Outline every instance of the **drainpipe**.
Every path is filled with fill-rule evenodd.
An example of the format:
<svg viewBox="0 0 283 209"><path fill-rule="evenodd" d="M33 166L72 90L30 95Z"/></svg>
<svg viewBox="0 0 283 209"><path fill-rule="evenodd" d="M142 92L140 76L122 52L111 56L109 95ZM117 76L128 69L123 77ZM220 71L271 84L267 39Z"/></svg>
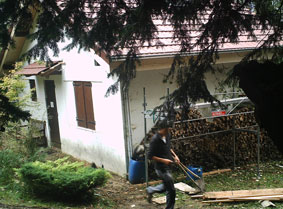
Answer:
<svg viewBox="0 0 283 209"><path fill-rule="evenodd" d="M125 146L126 164L127 174L128 172L129 166L129 162L132 155L132 140L131 121L130 108L129 103L128 92L121 92L122 100L123 112L124 130Z"/></svg>
<svg viewBox="0 0 283 209"><path fill-rule="evenodd" d="M130 106L129 97L128 90L126 94L127 106L127 111L128 115L127 113L128 118L127 122L128 122L129 140L129 154L131 158L133 153L132 136L131 120L131 115Z"/></svg>

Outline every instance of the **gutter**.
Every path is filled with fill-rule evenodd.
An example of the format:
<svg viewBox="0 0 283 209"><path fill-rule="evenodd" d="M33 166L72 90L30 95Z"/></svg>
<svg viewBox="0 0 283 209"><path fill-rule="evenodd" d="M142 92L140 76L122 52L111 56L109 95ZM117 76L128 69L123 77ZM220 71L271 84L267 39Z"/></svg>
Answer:
<svg viewBox="0 0 283 209"><path fill-rule="evenodd" d="M128 175L129 169L129 163L132 156L132 138L131 123L131 119L129 102L128 93L123 93L121 90L122 104L123 118L124 136L125 148L126 166L126 171Z"/></svg>
<svg viewBox="0 0 283 209"><path fill-rule="evenodd" d="M138 56L138 58L142 60L145 59L165 58L172 58L178 53L170 53L166 54L158 54L150 55ZM222 54L230 52L245 52L250 51L256 49L254 48L241 48L243 49L238 49L226 50L218 51L219 54ZM121 56L119 59L117 56L113 56L112 58L113 62L124 61L126 60L126 56ZM191 53L187 53L180 56L192 56L197 55L200 53L198 52L193 52Z"/></svg>

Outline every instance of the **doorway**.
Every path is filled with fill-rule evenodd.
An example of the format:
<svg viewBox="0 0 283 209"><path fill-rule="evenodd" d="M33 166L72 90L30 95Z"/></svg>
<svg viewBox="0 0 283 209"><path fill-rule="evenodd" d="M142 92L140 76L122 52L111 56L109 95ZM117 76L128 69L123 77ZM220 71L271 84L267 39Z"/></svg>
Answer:
<svg viewBox="0 0 283 209"><path fill-rule="evenodd" d="M56 148L61 148L60 132L59 129L58 116L57 107L55 89L55 84L53 80L45 80L45 89L46 103L48 122L50 130L51 146L58 147Z"/></svg>

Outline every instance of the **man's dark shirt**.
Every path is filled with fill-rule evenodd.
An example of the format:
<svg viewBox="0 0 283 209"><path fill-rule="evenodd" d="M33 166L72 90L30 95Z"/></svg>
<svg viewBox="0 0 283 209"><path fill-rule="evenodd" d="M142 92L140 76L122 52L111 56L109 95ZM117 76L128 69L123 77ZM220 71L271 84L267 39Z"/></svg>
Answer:
<svg viewBox="0 0 283 209"><path fill-rule="evenodd" d="M165 144L163 140L161 135L157 133L152 138L150 143L148 155L148 159L152 159L153 156L157 156L156 157L168 159L173 161L173 158L170 150L171 148L170 135L168 134L166 138L166 142ZM155 169L162 170L168 169L169 168L166 164L154 161Z"/></svg>

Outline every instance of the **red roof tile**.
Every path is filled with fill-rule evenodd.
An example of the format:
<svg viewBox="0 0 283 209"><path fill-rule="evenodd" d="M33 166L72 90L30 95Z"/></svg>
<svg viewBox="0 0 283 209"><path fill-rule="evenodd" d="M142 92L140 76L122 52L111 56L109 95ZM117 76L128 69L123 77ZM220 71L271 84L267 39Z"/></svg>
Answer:
<svg viewBox="0 0 283 209"><path fill-rule="evenodd" d="M26 66L21 70L16 73L17 74L28 76L37 75L39 75L47 72L48 70L56 65L61 63L62 65L62 61L56 61L54 62L53 62L51 66L46 67L46 64L38 63L36 63L36 62Z"/></svg>
<svg viewBox="0 0 283 209"><path fill-rule="evenodd" d="M157 29L157 33L156 31L157 38L152 40L151 45L147 43L140 45L137 55L141 57L152 56L156 56L173 55L179 53L181 46L181 42L174 38L174 30L171 24L163 21L157 18L154 22ZM267 31L263 31L259 29L255 30L256 39L253 39L246 34L240 34L239 37L238 43L231 43L227 42L219 46L219 52L233 51L237 51L250 50L254 49L259 46L266 37ZM191 38L191 42L192 44L196 43L196 39L200 34L199 25L189 27L192 29L188 31L188 34ZM194 46L189 52L193 54L200 52L200 46ZM121 51L121 55L124 56L128 53L128 48L122 48Z"/></svg>

